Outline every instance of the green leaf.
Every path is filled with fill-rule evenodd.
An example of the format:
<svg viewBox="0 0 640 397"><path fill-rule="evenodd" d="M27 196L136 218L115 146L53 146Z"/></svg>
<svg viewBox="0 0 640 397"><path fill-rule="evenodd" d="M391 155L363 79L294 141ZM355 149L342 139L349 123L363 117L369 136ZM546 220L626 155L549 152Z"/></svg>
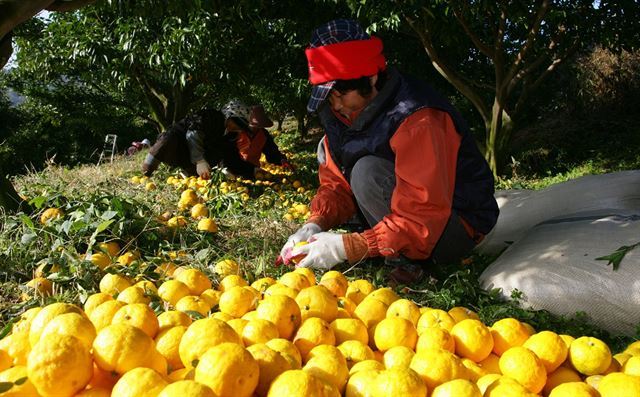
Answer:
<svg viewBox="0 0 640 397"><path fill-rule="evenodd" d="M33 221L27 216L23 214L21 214L20 217L23 223L31 229L35 228L34 227Z"/></svg>
<svg viewBox="0 0 640 397"><path fill-rule="evenodd" d="M93 233L96 235L107 229L114 221L115 220L107 220L105 221L100 223L97 227L95 232Z"/></svg>
<svg viewBox="0 0 640 397"><path fill-rule="evenodd" d="M196 320L205 318L202 314L196 311L190 310L185 311L185 313Z"/></svg>
<svg viewBox="0 0 640 397"><path fill-rule="evenodd" d="M24 384L28 379L28 377L23 377L19 379L17 379L14 383L14 384L19 386L20 385Z"/></svg>
<svg viewBox="0 0 640 397"><path fill-rule="evenodd" d="M629 246L622 246L612 253L608 255L595 258L597 260L607 260L607 265L612 265L614 271L618 270L620 264L622 260L626 255L629 252L636 247L640 245L640 242Z"/></svg>
<svg viewBox="0 0 640 397"><path fill-rule="evenodd" d="M0 382L0 393L3 393L8 391L13 388L14 384L11 382Z"/></svg>
<svg viewBox="0 0 640 397"><path fill-rule="evenodd" d="M115 211L106 211L101 215L101 219L105 220L109 220L116 216L119 213Z"/></svg>

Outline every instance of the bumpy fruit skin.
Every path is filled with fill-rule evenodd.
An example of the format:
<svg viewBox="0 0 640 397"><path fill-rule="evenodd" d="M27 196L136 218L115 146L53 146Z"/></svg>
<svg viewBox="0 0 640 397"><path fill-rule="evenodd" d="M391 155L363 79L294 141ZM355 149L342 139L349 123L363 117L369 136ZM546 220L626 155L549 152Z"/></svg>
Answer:
<svg viewBox="0 0 640 397"><path fill-rule="evenodd" d="M74 336L53 334L42 337L34 347L29 355L27 369L28 377L38 391L41 396L61 397L72 396L86 386L92 378L93 372L93 362L89 351L83 343Z"/></svg>
<svg viewBox="0 0 640 397"><path fill-rule="evenodd" d="M201 358L195 370L195 380L210 387L216 395L227 396L248 397L252 396L258 384L259 378L259 366L257 362L249 352L242 346L236 343L222 343L208 350Z"/></svg>

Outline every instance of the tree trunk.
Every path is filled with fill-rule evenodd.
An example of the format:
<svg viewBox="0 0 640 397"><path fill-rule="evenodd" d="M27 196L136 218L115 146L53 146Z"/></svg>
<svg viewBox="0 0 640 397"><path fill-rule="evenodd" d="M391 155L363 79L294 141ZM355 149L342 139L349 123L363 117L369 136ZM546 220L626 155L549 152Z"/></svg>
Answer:
<svg viewBox="0 0 640 397"><path fill-rule="evenodd" d="M306 110L302 112L297 111L296 110L295 115L297 122L297 128L300 133L301 136L303 137L307 136L308 130L305 120L306 118Z"/></svg>
<svg viewBox="0 0 640 397"><path fill-rule="evenodd" d="M15 212L19 207L22 200L11 183L3 173L2 175L2 170L0 168L0 207L9 212Z"/></svg>
<svg viewBox="0 0 640 397"><path fill-rule="evenodd" d="M485 125L486 130L485 149L485 157L496 179L498 175L498 172L504 164L505 157L508 152L511 135L513 128L513 122L510 116L504 109L499 98L495 97L494 104L492 110L492 116L490 122Z"/></svg>

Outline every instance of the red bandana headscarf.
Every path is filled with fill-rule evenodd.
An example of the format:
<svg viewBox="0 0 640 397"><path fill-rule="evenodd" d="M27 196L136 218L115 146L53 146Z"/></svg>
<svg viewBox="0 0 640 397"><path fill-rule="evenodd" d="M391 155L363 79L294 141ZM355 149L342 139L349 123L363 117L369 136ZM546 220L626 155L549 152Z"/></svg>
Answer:
<svg viewBox="0 0 640 397"><path fill-rule="evenodd" d="M384 43L378 38L373 36L366 40L353 40L306 49L305 53L308 61L309 77L311 84L316 85L335 80L346 80L359 78L365 76L371 76L386 68L386 60L382 52Z"/></svg>

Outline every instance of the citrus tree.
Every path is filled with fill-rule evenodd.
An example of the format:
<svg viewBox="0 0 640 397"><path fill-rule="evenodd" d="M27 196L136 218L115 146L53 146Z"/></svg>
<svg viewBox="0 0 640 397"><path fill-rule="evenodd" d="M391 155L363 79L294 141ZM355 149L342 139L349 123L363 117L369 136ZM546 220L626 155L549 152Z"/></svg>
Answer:
<svg viewBox="0 0 640 397"><path fill-rule="evenodd" d="M370 30L392 29L417 37L435 69L471 103L482 119L485 131L484 138L480 143L495 176L508 155L512 134L519 118L526 112L529 101L554 72L576 54L598 43L615 45L637 44L639 11L634 1L590 1L541 0L529 2L441 0L429 1L415 0L400 2L348 1L351 7L360 15L369 19Z"/></svg>

